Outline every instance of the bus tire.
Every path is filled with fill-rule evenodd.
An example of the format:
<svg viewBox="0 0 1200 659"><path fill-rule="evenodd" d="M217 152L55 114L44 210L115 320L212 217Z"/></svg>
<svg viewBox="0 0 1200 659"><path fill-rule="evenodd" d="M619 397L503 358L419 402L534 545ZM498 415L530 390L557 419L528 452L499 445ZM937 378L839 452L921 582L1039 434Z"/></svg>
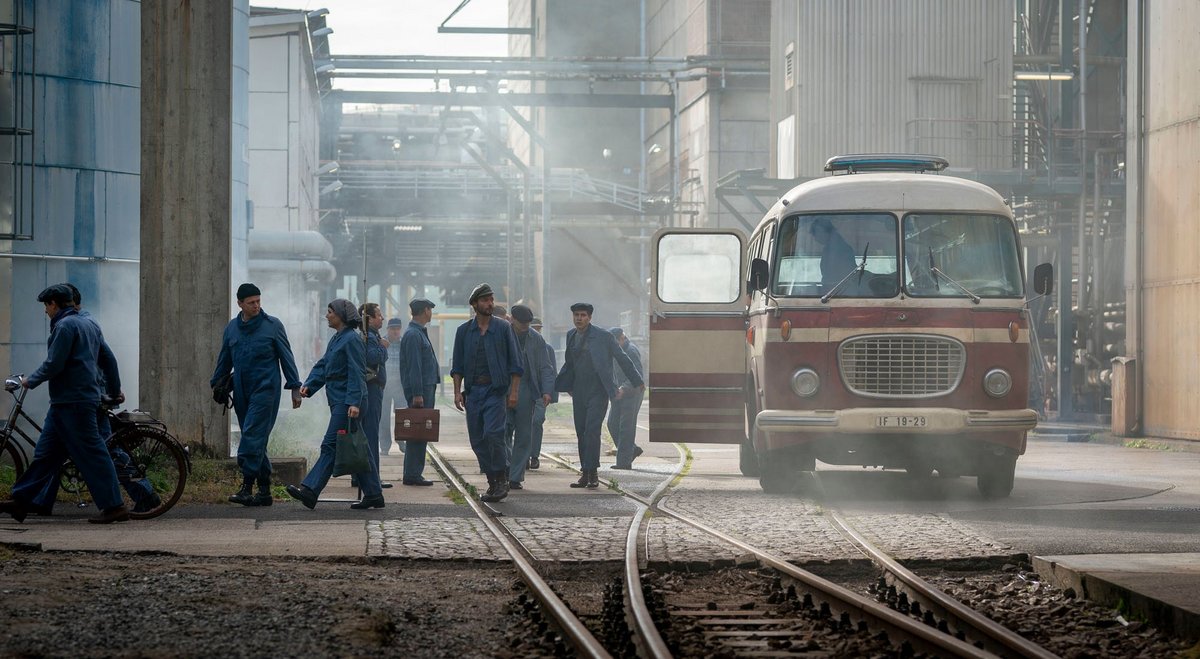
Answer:
<svg viewBox="0 0 1200 659"><path fill-rule="evenodd" d="M1006 454L998 456L989 456L982 461L977 478L977 489L984 499L991 500L1005 498L1011 494L1014 484L1016 455Z"/></svg>
<svg viewBox="0 0 1200 659"><path fill-rule="evenodd" d="M797 475L790 461L777 459L760 459L759 466L759 484L763 492L770 494L789 494L797 487Z"/></svg>
<svg viewBox="0 0 1200 659"><path fill-rule="evenodd" d="M742 475L748 477L756 477L760 475L759 462L751 441L745 440L739 446L739 467Z"/></svg>

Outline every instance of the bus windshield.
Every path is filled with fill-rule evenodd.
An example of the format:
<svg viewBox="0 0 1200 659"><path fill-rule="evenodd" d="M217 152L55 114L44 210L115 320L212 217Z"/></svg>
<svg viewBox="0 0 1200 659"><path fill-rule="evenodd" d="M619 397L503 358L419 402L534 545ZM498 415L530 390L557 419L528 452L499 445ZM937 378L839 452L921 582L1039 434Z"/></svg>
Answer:
<svg viewBox="0 0 1200 659"><path fill-rule="evenodd" d="M780 227L772 293L777 297L821 297L846 280L836 291L836 297L890 298L899 294L897 224L895 216L889 213L864 213L860 214L825 214L799 215L786 218ZM855 272L866 254L866 267L862 273Z"/></svg>
<svg viewBox="0 0 1200 659"><path fill-rule="evenodd" d="M965 297L964 287L979 297L1019 297L1024 294L1014 225L1008 218L992 215L913 213L905 216L902 222L905 260L904 288L907 294L916 297Z"/></svg>

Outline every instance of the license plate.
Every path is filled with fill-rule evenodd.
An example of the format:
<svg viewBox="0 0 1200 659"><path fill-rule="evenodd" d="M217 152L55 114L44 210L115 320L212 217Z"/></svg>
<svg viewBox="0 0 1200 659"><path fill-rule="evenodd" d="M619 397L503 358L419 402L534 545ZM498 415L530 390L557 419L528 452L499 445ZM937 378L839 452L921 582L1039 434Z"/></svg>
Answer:
<svg viewBox="0 0 1200 659"><path fill-rule="evenodd" d="M927 426L927 417L918 415L882 415L877 417L876 423L876 427L883 428L921 428Z"/></svg>

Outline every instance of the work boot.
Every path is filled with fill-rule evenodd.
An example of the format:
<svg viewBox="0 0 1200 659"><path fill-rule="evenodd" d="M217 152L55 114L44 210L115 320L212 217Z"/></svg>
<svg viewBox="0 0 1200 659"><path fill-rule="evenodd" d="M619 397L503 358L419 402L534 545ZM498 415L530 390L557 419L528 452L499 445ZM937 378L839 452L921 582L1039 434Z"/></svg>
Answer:
<svg viewBox="0 0 1200 659"><path fill-rule="evenodd" d="M479 497L482 500L486 501L485 497L489 497L494 494L496 486L496 481L494 475L489 472L480 472L485 473L488 483L488 487L485 493Z"/></svg>
<svg viewBox="0 0 1200 659"><path fill-rule="evenodd" d="M540 459L536 456L532 456L534 457L530 457L527 468L530 470L538 470L540 467Z"/></svg>
<svg viewBox="0 0 1200 659"><path fill-rule="evenodd" d="M591 469L588 473L588 481L586 485L586 489L594 489L598 488L599 484L598 479L598 469Z"/></svg>
<svg viewBox="0 0 1200 659"><path fill-rule="evenodd" d="M14 500L0 501L0 513L4 513L10 515L16 522L23 522L27 515L27 509L19 502Z"/></svg>
<svg viewBox="0 0 1200 659"><path fill-rule="evenodd" d="M260 483L257 492L249 505L265 507L273 505L273 496L271 492L269 484L265 485Z"/></svg>
<svg viewBox="0 0 1200 659"><path fill-rule="evenodd" d="M229 502L239 504L245 506L253 506L253 480L244 481L239 491L227 498Z"/></svg>
<svg viewBox="0 0 1200 659"><path fill-rule="evenodd" d="M481 497L481 501L490 502L488 503L502 501L509 494L509 482L507 478L507 469L499 471L489 476L494 480L495 485L493 490L485 497Z"/></svg>
<svg viewBox="0 0 1200 659"><path fill-rule="evenodd" d="M318 494L305 485L295 486L289 484L286 488L287 493L293 498L298 500L306 507L310 509L314 509L318 501Z"/></svg>
<svg viewBox="0 0 1200 659"><path fill-rule="evenodd" d="M486 474L489 482L489 487L486 493L480 497L480 501L489 503L499 501L501 497L500 494L500 484L503 479L497 477L495 473L491 472Z"/></svg>
<svg viewBox="0 0 1200 659"><path fill-rule="evenodd" d="M640 446L635 445L634 448L634 458L641 457L639 456L643 455L644 451Z"/></svg>
<svg viewBox="0 0 1200 659"><path fill-rule="evenodd" d="M88 523L99 524L107 524L115 522L129 521L129 510L123 505L107 509L95 516L88 518Z"/></svg>
<svg viewBox="0 0 1200 659"><path fill-rule="evenodd" d="M583 488L587 486L589 481L589 474L590 470L582 469L580 473L580 477L578 481L570 484L570 488Z"/></svg>
<svg viewBox="0 0 1200 659"><path fill-rule="evenodd" d="M350 505L350 509L359 510L374 508L385 508L385 500L381 493L380 495L369 496L365 496L359 501Z"/></svg>
<svg viewBox="0 0 1200 659"><path fill-rule="evenodd" d="M157 493L152 492L144 497L136 503L132 511L133 513L142 514L147 513L159 507L162 503L161 498Z"/></svg>

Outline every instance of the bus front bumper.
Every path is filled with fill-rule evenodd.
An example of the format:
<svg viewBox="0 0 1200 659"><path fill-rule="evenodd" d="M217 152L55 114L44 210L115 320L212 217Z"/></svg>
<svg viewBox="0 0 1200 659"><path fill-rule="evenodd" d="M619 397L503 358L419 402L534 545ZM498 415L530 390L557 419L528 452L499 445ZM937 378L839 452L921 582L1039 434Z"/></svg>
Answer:
<svg viewBox="0 0 1200 659"><path fill-rule="evenodd" d="M1009 410L963 410L948 408L855 408L843 410L764 410L757 415L755 423L758 430L769 433L909 434L950 434L970 432L1007 432L1032 430L1037 425L1037 413L1031 409Z"/></svg>

